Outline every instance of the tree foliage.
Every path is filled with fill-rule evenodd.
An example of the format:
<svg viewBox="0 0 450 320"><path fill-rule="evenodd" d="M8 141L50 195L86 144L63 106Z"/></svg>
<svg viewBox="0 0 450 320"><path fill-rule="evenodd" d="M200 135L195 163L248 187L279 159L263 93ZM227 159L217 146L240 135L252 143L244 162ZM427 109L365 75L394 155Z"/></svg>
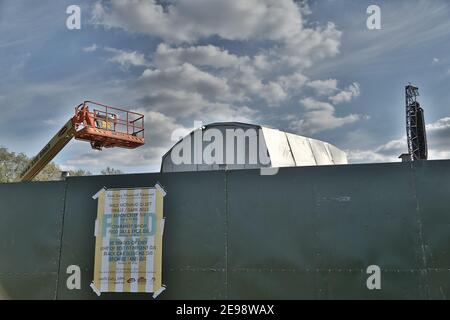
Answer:
<svg viewBox="0 0 450 320"><path fill-rule="evenodd" d="M69 176L89 176L93 174L90 171L79 169L75 170L70 170L69 172Z"/></svg>
<svg viewBox="0 0 450 320"><path fill-rule="evenodd" d="M21 153L9 152L5 147L0 147L0 183L14 182L19 180L21 174L31 160L25 154ZM51 161L34 179L36 181L44 181L59 180L61 177L61 168L57 165ZM69 176L80 176L91 175L90 171L80 170L69 171Z"/></svg>
<svg viewBox="0 0 450 320"><path fill-rule="evenodd" d="M101 171L101 174L104 175L115 175L122 174L124 173L120 170L112 168L108 166L107 168Z"/></svg>

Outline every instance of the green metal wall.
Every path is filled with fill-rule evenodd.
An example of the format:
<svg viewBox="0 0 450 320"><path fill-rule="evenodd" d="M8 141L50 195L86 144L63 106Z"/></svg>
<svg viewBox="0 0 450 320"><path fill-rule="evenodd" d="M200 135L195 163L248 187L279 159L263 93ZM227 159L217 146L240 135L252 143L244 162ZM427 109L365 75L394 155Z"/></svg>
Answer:
<svg viewBox="0 0 450 320"><path fill-rule="evenodd" d="M168 190L164 205L165 225L163 251L163 282L168 288L158 299L374 299L387 298L410 299L448 299L450 295L450 161L425 161L427 162L284 168L275 176L261 176L258 170L143 174L111 176L73 177L61 182L0 184L0 298L83 299L151 299L151 295L106 293L98 297L88 288L93 276L94 240L94 221L96 217L96 201L91 198L103 185L109 188L153 186L157 181ZM68 290L66 286L66 267L75 264L82 268L82 290ZM382 267L381 290L368 290L366 286L366 267L374 264Z"/></svg>

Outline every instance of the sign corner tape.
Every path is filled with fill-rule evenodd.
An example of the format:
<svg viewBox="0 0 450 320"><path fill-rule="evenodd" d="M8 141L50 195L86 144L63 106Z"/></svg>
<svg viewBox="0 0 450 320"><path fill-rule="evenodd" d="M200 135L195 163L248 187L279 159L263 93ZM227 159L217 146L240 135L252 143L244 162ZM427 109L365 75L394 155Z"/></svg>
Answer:
<svg viewBox="0 0 450 320"><path fill-rule="evenodd" d="M161 192L163 196L164 197L167 193L164 189L159 183L158 181L155 185L155 188Z"/></svg>
<svg viewBox="0 0 450 320"><path fill-rule="evenodd" d="M100 297L101 293L95 286L94 283L91 283L90 286L91 288L98 297L99 295Z"/></svg>
<svg viewBox="0 0 450 320"><path fill-rule="evenodd" d="M154 293L152 296L154 299L158 297L166 288L164 285L156 291Z"/></svg>
<svg viewBox="0 0 450 320"><path fill-rule="evenodd" d="M94 200L98 198L103 192L107 190L107 188L106 187L102 187L97 193L92 196L92 200L93 198Z"/></svg>

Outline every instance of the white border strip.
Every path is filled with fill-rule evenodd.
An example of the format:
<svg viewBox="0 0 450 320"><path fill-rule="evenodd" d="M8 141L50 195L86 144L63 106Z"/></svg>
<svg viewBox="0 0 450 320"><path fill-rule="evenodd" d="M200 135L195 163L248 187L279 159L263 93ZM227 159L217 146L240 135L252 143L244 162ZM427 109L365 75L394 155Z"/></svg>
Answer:
<svg viewBox="0 0 450 320"><path fill-rule="evenodd" d="M98 198L103 192L107 190L107 188L106 187L102 187L97 193L92 196L92 200L93 198L94 200Z"/></svg>
<svg viewBox="0 0 450 320"><path fill-rule="evenodd" d="M155 188L161 192L163 196L164 197L165 197L167 193L166 192L162 186L158 183L156 183L155 186Z"/></svg>
<svg viewBox="0 0 450 320"><path fill-rule="evenodd" d="M156 298L167 288L163 285L162 287L155 292L154 293L152 297L155 299Z"/></svg>
<svg viewBox="0 0 450 320"><path fill-rule="evenodd" d="M90 286L96 295L99 296L101 295L101 292L95 287L94 283L91 283Z"/></svg>

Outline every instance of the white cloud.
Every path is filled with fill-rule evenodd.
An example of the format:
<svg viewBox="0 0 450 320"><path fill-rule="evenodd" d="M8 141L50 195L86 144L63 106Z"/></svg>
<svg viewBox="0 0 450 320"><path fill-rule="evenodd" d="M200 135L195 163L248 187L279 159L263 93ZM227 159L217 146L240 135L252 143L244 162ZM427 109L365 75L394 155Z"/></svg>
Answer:
<svg viewBox="0 0 450 320"><path fill-rule="evenodd" d="M433 157L433 151L437 154L444 151L446 152L450 151L450 117L444 117L426 126L427 130L427 141L430 148L431 149L430 156Z"/></svg>
<svg viewBox="0 0 450 320"><path fill-rule="evenodd" d="M314 63L328 57L332 57L338 54L342 32L336 29L336 26L332 23L328 23L325 28L319 27L315 29L309 28L304 28L296 32L289 35L280 46L271 50L269 56L279 68L307 68L313 66Z"/></svg>
<svg viewBox="0 0 450 320"><path fill-rule="evenodd" d="M347 124L353 123L361 119L360 115L352 114L342 117L335 116L335 107L329 103L318 101L312 98L305 98L300 101L306 110L306 111L301 120L293 120L291 123L290 128L300 133L308 135L323 131L337 128Z"/></svg>
<svg viewBox="0 0 450 320"><path fill-rule="evenodd" d="M260 93L261 97L266 101L269 106L279 106L281 102L282 102L287 98L287 94L281 86L280 84L273 82L269 82L268 84L264 84L261 86Z"/></svg>
<svg viewBox="0 0 450 320"><path fill-rule="evenodd" d="M205 97L211 100L222 101L228 101L237 98L230 94L230 89L225 79L212 75L211 73L205 72L190 64L184 63L184 65L172 67L165 69L146 69L143 73L140 80L141 84L146 88L154 92L172 90L179 90L183 91L196 92Z"/></svg>
<svg viewBox="0 0 450 320"><path fill-rule="evenodd" d="M130 51L114 48L108 47L104 47L103 50L113 55L108 60L108 61L119 64L121 68L126 70L131 66L148 66L149 64L145 57L145 54L137 51ZM92 52L96 51L101 48L95 42L90 46L81 49L85 52Z"/></svg>
<svg viewBox="0 0 450 320"><path fill-rule="evenodd" d="M251 122L257 118L255 110L245 106L237 107L227 103L211 102L205 99L198 93L179 90L166 90L164 91L157 91L144 96L141 100L141 104L145 110L155 110L160 113L169 114L181 121L187 119L203 121L204 123L220 121L234 121Z"/></svg>
<svg viewBox="0 0 450 320"><path fill-rule="evenodd" d="M154 54L153 62L156 67L161 68L165 68L182 64L187 63L198 66L208 66L216 68L237 68L238 66L249 62L249 58L245 56L241 57L231 54L226 50L221 49L212 45L200 46L182 47L174 48L167 45L168 44L161 43L157 48Z"/></svg>
<svg viewBox="0 0 450 320"><path fill-rule="evenodd" d="M153 56L152 65L156 70L146 71L161 79L176 68L182 71L190 66L197 69L195 73L203 78L204 90L198 92L199 79L194 77L193 81L181 75L179 79L173 79L175 75L171 76L170 87L177 86L190 87L209 99L215 98L223 102L263 99L268 106L279 106L290 97L289 91L298 91L307 80L300 70L312 65L317 60L336 55L339 51L341 32L337 30L334 24L329 23L324 27L306 27L302 15L309 13L309 7L303 2L296 3L291 0L258 0L240 1L218 0L198 0L184 1L162 4L153 0L113 0L109 2L100 1L95 4L93 12L93 22L108 28L120 28L133 33L139 33L162 38L163 42L158 46ZM191 45L210 36L215 36L228 40L239 40L254 41L260 47L253 56L237 55L212 45ZM273 42L269 46L258 44L258 40L269 40ZM210 67L217 70L207 70L202 67ZM114 58L118 63L123 58ZM206 82L206 74L210 74ZM211 89L212 93L205 93ZM141 60L138 64L145 63Z"/></svg>
<svg viewBox="0 0 450 320"><path fill-rule="evenodd" d="M347 155L349 163L373 163L390 162L394 162L398 160L397 157L386 156L378 153L374 151L366 150L360 150L356 149L358 150L346 150Z"/></svg>
<svg viewBox="0 0 450 320"><path fill-rule="evenodd" d="M434 149L430 149L429 151L428 149L428 159L433 160L431 159L437 160L441 160L450 159L450 151L449 149L445 150Z"/></svg>
<svg viewBox="0 0 450 320"><path fill-rule="evenodd" d="M315 61L328 57L335 56L339 51L341 32L337 30L333 23L329 23L324 27L305 27L302 15L308 11L304 5L297 5L293 0L253 0L241 1L219 0L196 0L175 2L164 6L153 0L113 0L109 2L97 2L93 10L93 23L109 28L120 28L133 33L139 33L159 37L165 42L177 44L184 43L194 43L202 39L215 36L228 40L250 41L267 40L277 42L277 46L272 47L266 52L255 55L255 66L271 69L276 68L286 69L308 67Z"/></svg>
<svg viewBox="0 0 450 320"><path fill-rule="evenodd" d="M269 62L268 57L266 54L262 53L254 55L252 63L255 69L259 71L266 71L270 70L272 64Z"/></svg>
<svg viewBox="0 0 450 320"><path fill-rule="evenodd" d="M349 162L354 163L360 163L391 162L396 162L401 161L397 158L403 153L407 153L406 137L403 138L392 140L371 150L359 150L361 149L347 151Z"/></svg>
<svg viewBox="0 0 450 320"><path fill-rule="evenodd" d="M329 98L334 104L338 104L351 101L352 99L359 96L360 94L360 88L359 84L355 82L348 87L344 90L333 96L329 97Z"/></svg>
<svg viewBox="0 0 450 320"><path fill-rule="evenodd" d="M406 139L407 138L403 137L402 138L394 140L392 140L383 145L382 145L375 150L375 152L382 154L386 156L397 156L397 157L402 153L406 152L404 148L407 148Z"/></svg>
<svg viewBox="0 0 450 320"><path fill-rule="evenodd" d="M445 132L450 129L450 117L446 117L442 118L433 123L429 124L426 126L428 131L435 132Z"/></svg>
<svg viewBox="0 0 450 320"><path fill-rule="evenodd" d="M132 66L146 66L149 64L146 59L144 54L136 51L129 51L113 48L105 47L105 51L112 53L114 55L108 60L119 64L122 68L126 69Z"/></svg>
<svg viewBox="0 0 450 320"><path fill-rule="evenodd" d="M275 40L283 39L288 35L295 33L302 27L302 17L300 11L295 3L289 0L254 0L240 1L218 0L200 0L182 1L171 4L163 5L158 3L154 0L113 0L109 2L97 2L93 10L93 22L109 28L121 28L131 32L142 33L162 38L165 42L194 42L200 39L215 35L228 40L269 39Z"/></svg>
<svg viewBox="0 0 450 320"><path fill-rule="evenodd" d="M208 105L208 102L199 94L195 92L191 92L180 90L166 90L162 91L156 90L154 92L150 92L141 98L140 104L142 104L146 110L154 110L161 113L168 114L184 118L196 118L200 119L203 112Z"/></svg>
<svg viewBox="0 0 450 320"><path fill-rule="evenodd" d="M297 72L295 73L278 77L277 82L278 83L280 84L283 89L288 90L292 90L297 91L303 87L308 80L308 78L301 73Z"/></svg>
<svg viewBox="0 0 450 320"><path fill-rule="evenodd" d="M174 79L170 79L170 84L164 81L164 86L173 87L175 83L185 87L190 86L190 90L195 90L206 97L208 92L218 92L209 88L202 92L192 87L200 76L205 80L207 77L209 82L220 81L223 91L221 96L216 94L212 96L209 94L209 99L213 98L226 101L251 100L256 97L263 99L270 106L279 106L288 96L285 89L296 84L300 85L306 78L299 73L288 76L282 76L278 79L264 81L258 73L258 67L255 66L255 62L261 66L261 57L252 59L247 56L239 56L231 54L227 51L211 45L205 46L197 46L173 48L161 43L155 52L153 64L160 69L145 71L151 73L172 74ZM216 72L200 70L199 67L211 67L217 69ZM195 72L197 76L185 74L179 70L190 69L191 73ZM291 81L288 87L288 81Z"/></svg>
<svg viewBox="0 0 450 320"><path fill-rule="evenodd" d="M314 80L307 83L307 86L313 89L320 95L329 95L333 93L338 90L337 86L337 82L338 83L336 79L328 79L326 80Z"/></svg>
<svg viewBox="0 0 450 320"><path fill-rule="evenodd" d="M398 156L403 153L407 153L407 143L406 136L400 137L402 138L392 140L371 150L348 150L348 156L350 162L392 162L399 161ZM428 159L450 159L450 117L445 117L427 125Z"/></svg>
<svg viewBox="0 0 450 320"><path fill-rule="evenodd" d="M245 100L251 100L254 98L259 98L264 99L269 106L279 106L288 96L282 86L274 80L264 81L259 77L256 69L251 66L243 66L229 72L228 82L235 96L243 98Z"/></svg>
<svg viewBox="0 0 450 320"><path fill-rule="evenodd" d="M82 49L84 52L92 52L96 51L98 47L97 48L97 44L93 43L91 46L85 47Z"/></svg>

